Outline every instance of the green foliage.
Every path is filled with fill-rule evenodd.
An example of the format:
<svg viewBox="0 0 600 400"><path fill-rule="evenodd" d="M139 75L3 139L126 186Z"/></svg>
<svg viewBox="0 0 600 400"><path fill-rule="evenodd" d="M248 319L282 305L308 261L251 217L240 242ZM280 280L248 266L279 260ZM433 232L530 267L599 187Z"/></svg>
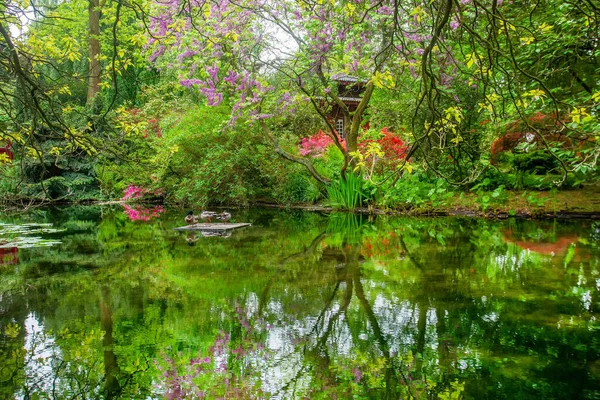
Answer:
<svg viewBox="0 0 600 400"><path fill-rule="evenodd" d="M160 61L160 71L149 67L144 22L138 18L147 14L149 3L104 3L100 4L101 93L87 105L88 41L87 1L76 0L43 6L22 36L13 38L25 58L22 65L36 87L20 87L7 51L0 55L6 68L0 70L3 94L13 101L0 111L0 146L11 137L16 157L12 165L0 164L0 195L4 201L29 198L78 201L120 198L124 189L131 184L167 191L169 201L180 203L247 204L258 199L286 204L320 201L324 190L300 167L283 164L271 151L272 140L242 118L236 126L225 126L231 111L229 107L208 108L196 106L206 101L197 91L180 86L182 70L174 68L177 46L170 47ZM530 12L500 4L508 25L499 30L487 4L471 4L452 9L449 25L443 28L445 42L443 52L465 68L453 71L444 63L430 68L438 85L429 89L436 106L429 109L426 102L414 102L421 95L419 59L386 65L382 74L371 76L366 71L371 62L334 46L336 65L358 63L357 75L376 83L363 123L397 132L403 140L420 146L412 155L412 165L424 165L420 174L404 175L394 187L361 185L359 200L342 195L340 170L345 161L340 151L331 145L322 156L312 160L319 174L338 182L333 190L341 203L366 201L386 208L442 207L453 193L448 185L431 177L443 175L457 184L476 185L480 203L485 210L503 202L492 195L507 190L548 190L561 183L567 189L598 181L598 137L600 102L595 46L597 36L593 6L578 7L553 0L544 0ZM298 140L326 127L316 108L325 85L310 74L300 74L306 93L298 89L284 72L255 77L275 90L260 103L266 112L279 109L285 95L291 99L290 107L268 120L269 127L288 151L297 155ZM488 161L492 144L507 133L533 134L533 129L546 136L547 147L534 140L502 152L498 163ZM426 26L436 19L436 11L408 2L405 7ZM22 5L12 3L5 23L16 28L23 23L13 15ZM342 3L331 3L331 10L350 16L357 10ZM358 142L377 139L380 131L372 129L359 133ZM230 86L223 91L224 105L237 96ZM367 178L376 182L386 176L376 167ZM483 37L469 35L461 26L469 23ZM199 64L192 69L204 80L207 66ZM217 59L220 73L217 81L222 81L227 63ZM478 7L487 18L477 19L472 11ZM315 103L306 100L307 93L317 94ZM297 67L304 68L304 58L299 54ZM229 50L223 49L223 60L230 60ZM593 43L584 52L579 43ZM223 38L235 43L237 34ZM34 98L43 102L36 111ZM162 130L163 138L155 136L157 129ZM564 49L564 54L557 55L555 48ZM326 71L326 79L338 71ZM337 205L349 209L357 205ZM329 112L328 104L319 111Z"/></svg>
<svg viewBox="0 0 600 400"><path fill-rule="evenodd" d="M544 174L554 172L559 165L559 164L557 159L546 151L542 150L534 150L530 152L520 153L513 154L512 162L514 167L517 171L533 173L534 174Z"/></svg>
<svg viewBox="0 0 600 400"><path fill-rule="evenodd" d="M506 171L495 168L488 168L480 177L475 185L470 189L482 189L488 191L492 191L497 187L502 186L508 190L538 190L547 191L556 188L556 183L562 179L562 176L556 173L540 175L536 173L526 172L515 170ZM595 179L591 173L584 177L582 174L569 174L566 180L561 187L562 189L579 188L583 182L593 183Z"/></svg>
<svg viewBox="0 0 600 400"><path fill-rule="evenodd" d="M146 41L139 29L143 26L138 17L144 6L140 4L123 8L121 4L101 2L97 10L101 14L99 39L101 52L98 56L100 67L100 93L93 99L87 99L89 68L88 41L91 37L88 25L88 1L75 1L41 4L18 37L13 37L12 42L18 47L16 52L23 55L20 68L13 66L0 70L1 80L0 92L13 98L0 111L0 146L4 146L6 140L12 141L18 178L13 174L0 176L0 192L2 197L76 201L106 199L106 192L100 192L97 177L99 159L107 158L127 159L128 146L124 146L118 131L112 123L113 109L124 102L136 102L141 84L157 77L156 73L147 67L148 61L141 50ZM14 33L22 23L19 18L3 19L3 27ZM9 12L18 14L20 4L12 3ZM0 47L8 50L7 37L0 38ZM11 52L6 50L0 56L5 61ZM9 196L1 186L15 189Z"/></svg>
<svg viewBox="0 0 600 400"><path fill-rule="evenodd" d="M450 388L447 389L439 394L438 396L440 400L458 400L463 398L463 394L465 390L465 382L459 382L458 380L454 380L450 385Z"/></svg>
<svg viewBox="0 0 600 400"><path fill-rule="evenodd" d="M189 98L175 96L176 88L166 83L147 90L151 95L142 109L123 109L119 115L119 124L127 134L122 137L123 145L128 147L130 162L124 162L115 158L105 158L96 169L104 193L111 197L121 197L125 188L131 184L153 189L162 189L166 193L166 201L188 205L229 204L245 205L255 201L275 201L285 204L300 202L315 202L322 197L321 189L301 166L283 162L276 154L253 125L240 122L233 128L227 124L231 111L228 106L210 107L192 105ZM165 101L156 101L160 95ZM160 119L154 119L154 115L160 115Z"/></svg>
<svg viewBox="0 0 600 400"><path fill-rule="evenodd" d="M319 157L313 160L316 170L322 175L327 178L334 180L340 179L340 170L344 163L344 157L338 150L335 146L328 146L325 152L322 157Z"/></svg>
<svg viewBox="0 0 600 400"><path fill-rule="evenodd" d="M542 198L537 195L537 194L525 191L522 195L522 196L526 201L528 205L535 207L541 207L550 199L546 198Z"/></svg>
<svg viewBox="0 0 600 400"><path fill-rule="evenodd" d="M479 191L478 194L478 200L483 212L487 211L490 206L496 204L504 204L507 200L507 194L503 185L500 185L491 192L487 192Z"/></svg>
<svg viewBox="0 0 600 400"><path fill-rule="evenodd" d="M239 127L234 130L228 128L225 123L229 116L229 109L223 106L219 108L195 107L180 115L180 121L164 131L164 139L156 157L160 162L157 166L157 180L167 193L168 199L172 201L189 204L246 204L257 198L269 196L269 189L274 183L274 171L278 170L280 161L268 146L262 143L261 138L252 127Z"/></svg>
<svg viewBox="0 0 600 400"><path fill-rule="evenodd" d="M453 193L443 179L430 179L424 174L417 172L410 174L406 174L392 187L384 189L379 201L380 206L395 208L415 208L417 209L426 205L430 205L434 207L445 205L448 199L453 196Z"/></svg>
<svg viewBox="0 0 600 400"><path fill-rule="evenodd" d="M0 164L0 193L1 203L9 202L11 200L15 200L19 199L22 195L19 190L20 178L20 170L18 166L11 163L5 164Z"/></svg>
<svg viewBox="0 0 600 400"><path fill-rule="evenodd" d="M278 182L273 189L273 199L283 204L306 203L314 203L323 198L323 194L321 190L314 179L308 175L308 173L299 166L290 166L288 168L290 172L286 177L278 177Z"/></svg>
<svg viewBox="0 0 600 400"><path fill-rule="evenodd" d="M62 200L66 198L71 201L78 201L101 198L95 172L96 158L79 149L71 152L68 157L51 156L39 158L26 157L18 164L14 163L1 167L0 178L0 193L4 198L21 199L27 198L32 199ZM46 141L40 144L42 151L50 153L52 148L64 144L58 141Z"/></svg>

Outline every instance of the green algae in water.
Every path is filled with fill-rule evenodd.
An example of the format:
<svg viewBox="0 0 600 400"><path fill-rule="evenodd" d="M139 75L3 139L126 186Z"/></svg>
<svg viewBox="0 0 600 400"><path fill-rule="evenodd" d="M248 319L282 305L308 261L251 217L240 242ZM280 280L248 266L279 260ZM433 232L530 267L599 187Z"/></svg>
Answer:
<svg viewBox="0 0 600 400"><path fill-rule="evenodd" d="M236 218L253 223L253 227L232 233L229 238L201 237L190 244L185 233L174 232L186 211L172 210L151 221L131 221L122 210L106 208L90 216L83 210L54 210L42 215L57 229L80 227L51 233L61 246L20 249L18 265L0 270L0 397L173 398L383 398L546 399L598 398L600 394L600 347L598 315L600 283L600 244L592 221L496 221L452 218L379 218L371 220L346 214L330 218L318 214L256 210L237 213Z"/></svg>

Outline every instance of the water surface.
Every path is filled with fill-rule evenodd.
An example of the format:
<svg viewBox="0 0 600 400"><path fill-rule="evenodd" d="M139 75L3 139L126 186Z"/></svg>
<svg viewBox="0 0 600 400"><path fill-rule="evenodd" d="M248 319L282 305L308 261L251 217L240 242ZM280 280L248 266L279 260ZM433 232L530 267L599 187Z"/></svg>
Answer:
<svg viewBox="0 0 600 400"><path fill-rule="evenodd" d="M111 207L71 207L0 216L0 292L0 398L276 398L561 399L600 399L600 325L597 319L600 290L600 224L589 221L495 221L461 218L369 218L345 214L328 216L313 213L255 210L233 212L235 221L254 224L225 237L206 237L172 230L183 223L184 210Z"/></svg>

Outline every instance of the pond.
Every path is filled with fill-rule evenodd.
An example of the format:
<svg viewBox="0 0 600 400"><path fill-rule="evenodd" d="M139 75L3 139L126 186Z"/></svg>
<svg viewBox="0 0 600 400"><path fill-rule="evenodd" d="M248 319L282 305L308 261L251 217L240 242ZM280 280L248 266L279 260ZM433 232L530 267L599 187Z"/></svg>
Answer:
<svg viewBox="0 0 600 400"><path fill-rule="evenodd" d="M185 210L117 206L111 207L77 206L0 216L0 398L151 399L155 398L396 399L596 399L600 398L600 292L600 223L586 220L566 221L489 220L470 218L398 218L251 209L233 212L232 221L253 224L222 237L174 231L183 224Z"/></svg>

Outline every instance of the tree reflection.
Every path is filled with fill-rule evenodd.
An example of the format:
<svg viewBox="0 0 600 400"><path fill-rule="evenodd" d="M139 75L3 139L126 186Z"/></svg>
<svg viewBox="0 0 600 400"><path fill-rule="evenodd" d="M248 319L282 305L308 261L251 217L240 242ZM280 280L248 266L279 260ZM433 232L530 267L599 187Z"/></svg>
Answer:
<svg viewBox="0 0 600 400"><path fill-rule="evenodd" d="M120 383L118 379L120 375L120 369L114 350L114 348L112 309L110 303L110 296L109 287L102 287L102 294L100 298L100 320L101 328L104 333L102 338L104 369L104 398L109 399L118 398L121 391Z"/></svg>
<svg viewBox="0 0 600 400"><path fill-rule="evenodd" d="M594 226L521 221L494 222L476 219L374 219L344 213L325 218L315 214L250 212L245 219L254 225L227 238L202 238L192 247L170 228L178 226L180 213L167 214L146 223L132 222L120 211L95 213L90 221L83 212L59 213L70 228L61 237L63 248L22 251L19 266L4 265L0 271L0 384L3 397L174 398L453 398L592 398L599 393L600 345L597 338L599 248L593 240ZM555 255L521 249L514 241L555 243L575 235L580 239ZM25 326L33 320L39 326L35 341ZM34 365L44 374L30 375ZM48 215L58 227L60 217ZM37 360L47 349L44 364Z"/></svg>
<svg viewBox="0 0 600 400"><path fill-rule="evenodd" d="M363 282L367 280L360 267L365 261L363 246L363 235L365 224L355 215L347 214L341 217L336 216L333 223L329 224L327 231L318 234L305 251L288 256L280 266L287 264L291 260L306 267L310 263L314 263L315 248L322 247L317 263L320 268L327 266L335 272L325 284L329 287L330 295L326 297L322 308L314 318L309 318L310 324L302 329L300 336L292 334L288 340L294 344L292 353L287 356L290 360L297 359L299 353L303 362L294 375L283 384L277 394L285 397L291 395L287 390L298 386L298 381L305 379L306 374L311 374L320 385L309 390L310 395L323 394L345 396L361 393L379 398L419 397L428 396L426 374L420 374L425 347L425 336L427 325L427 303L417 302L418 319L415 343L418 356L405 359L391 349L376 312L366 293ZM364 360L360 363L354 361L357 355L351 352L340 359L339 349L340 343L347 343L349 348L358 349L362 347ZM275 280L273 278L261 296L260 312L264 311L267 300L266 292L272 288ZM396 244L402 244L402 253L412 258L401 236L395 235ZM357 321L352 320L349 308L355 298L357 307L352 314L359 317ZM364 330L372 340L361 340ZM447 354L447 346L443 346L441 354ZM442 391L445 387L438 387L434 393ZM322 244L326 237L331 244ZM443 322L437 326L443 328ZM294 324L303 323L297 320Z"/></svg>

